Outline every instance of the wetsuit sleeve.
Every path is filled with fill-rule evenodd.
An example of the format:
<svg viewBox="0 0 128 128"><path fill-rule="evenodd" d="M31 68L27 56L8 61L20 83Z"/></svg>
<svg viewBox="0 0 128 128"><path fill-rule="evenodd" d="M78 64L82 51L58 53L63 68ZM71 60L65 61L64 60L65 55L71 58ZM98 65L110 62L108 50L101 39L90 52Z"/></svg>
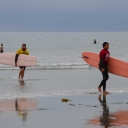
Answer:
<svg viewBox="0 0 128 128"><path fill-rule="evenodd" d="M105 67L104 63L104 59L102 58L100 58L100 69L104 68Z"/></svg>
<svg viewBox="0 0 128 128"><path fill-rule="evenodd" d="M17 63L18 57L20 55L16 54L15 57L15 63Z"/></svg>

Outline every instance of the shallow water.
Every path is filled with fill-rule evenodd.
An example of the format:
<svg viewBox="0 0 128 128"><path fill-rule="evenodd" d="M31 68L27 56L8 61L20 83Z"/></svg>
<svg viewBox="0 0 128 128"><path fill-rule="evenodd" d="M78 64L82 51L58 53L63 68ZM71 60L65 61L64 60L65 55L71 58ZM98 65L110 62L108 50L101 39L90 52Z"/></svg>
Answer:
<svg viewBox="0 0 128 128"><path fill-rule="evenodd" d="M18 80L17 78L18 70L14 70L13 73L11 70L7 71L1 71L0 80L0 99L7 98L12 99L24 97L28 98L35 97L50 97L66 95L76 95L93 94L97 94L97 88L102 78L101 74L99 70L94 68L95 69L90 68L92 69L86 69L58 70L26 70L25 76L24 80ZM110 78L107 82L107 90L111 92L112 93L116 93L121 94L128 93L128 85L127 87L128 80L125 78L110 74Z"/></svg>

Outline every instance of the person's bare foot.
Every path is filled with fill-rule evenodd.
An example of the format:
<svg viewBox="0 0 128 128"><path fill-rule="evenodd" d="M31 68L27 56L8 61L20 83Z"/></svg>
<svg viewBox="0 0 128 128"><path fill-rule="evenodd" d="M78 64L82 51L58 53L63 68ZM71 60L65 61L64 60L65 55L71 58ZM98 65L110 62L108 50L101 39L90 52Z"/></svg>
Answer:
<svg viewBox="0 0 128 128"><path fill-rule="evenodd" d="M103 94L110 94L110 92L108 92L105 90L104 89Z"/></svg>
<svg viewBox="0 0 128 128"><path fill-rule="evenodd" d="M100 87L98 87L98 91L101 92L102 92Z"/></svg>

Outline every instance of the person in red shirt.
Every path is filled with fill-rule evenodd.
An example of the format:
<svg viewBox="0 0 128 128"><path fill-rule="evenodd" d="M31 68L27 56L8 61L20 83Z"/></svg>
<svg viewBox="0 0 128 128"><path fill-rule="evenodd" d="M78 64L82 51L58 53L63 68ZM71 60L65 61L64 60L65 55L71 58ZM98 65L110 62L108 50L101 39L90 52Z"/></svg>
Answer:
<svg viewBox="0 0 128 128"><path fill-rule="evenodd" d="M103 94L104 93L110 93L106 91L106 81L107 81L109 77L108 72L108 66L107 68L108 61L110 54L109 50L108 52L109 47L109 43L107 42L105 42L102 44L103 48L100 52L99 56L100 60L99 64L99 68L102 73L103 78L99 86L98 87L98 91L101 92L102 92L101 90L101 86L103 86Z"/></svg>

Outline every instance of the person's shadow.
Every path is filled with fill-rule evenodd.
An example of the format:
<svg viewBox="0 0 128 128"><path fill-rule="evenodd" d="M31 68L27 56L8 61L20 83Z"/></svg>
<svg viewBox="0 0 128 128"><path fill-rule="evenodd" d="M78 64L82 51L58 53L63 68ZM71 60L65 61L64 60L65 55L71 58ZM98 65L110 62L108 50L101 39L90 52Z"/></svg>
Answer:
<svg viewBox="0 0 128 128"><path fill-rule="evenodd" d="M100 124L101 126L105 126L105 128L107 128L111 126L110 120L109 117L110 119L109 111L109 107L107 105L106 98L106 94L103 94L103 96L101 95L98 96L98 100L100 101L102 108L103 106L103 111L101 117L100 115L100 119L99 122L100 120Z"/></svg>

